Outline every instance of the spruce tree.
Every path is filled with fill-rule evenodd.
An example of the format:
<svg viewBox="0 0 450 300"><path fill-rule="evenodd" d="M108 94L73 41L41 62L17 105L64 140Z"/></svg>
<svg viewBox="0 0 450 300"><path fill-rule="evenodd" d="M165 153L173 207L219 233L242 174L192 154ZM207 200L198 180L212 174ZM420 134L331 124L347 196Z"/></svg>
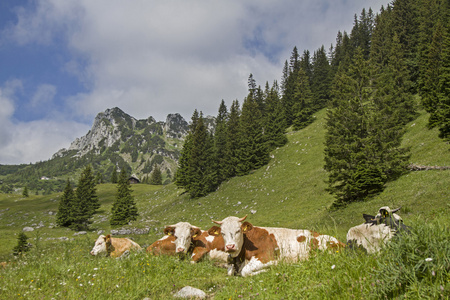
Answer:
<svg viewBox="0 0 450 300"><path fill-rule="evenodd" d="M30 250L30 247L27 240L28 240L28 238L25 233L21 232L20 232L18 236L18 241L17 245L13 248L13 255L17 256L22 254Z"/></svg>
<svg viewBox="0 0 450 300"><path fill-rule="evenodd" d="M254 95L251 90L243 103L241 116L239 122L238 143L239 147L237 150L238 163L236 167L237 175L247 175L252 169L256 169L267 163L269 159L269 154L265 138L267 137L263 133L263 128L261 111L258 109L258 105L254 98Z"/></svg>
<svg viewBox="0 0 450 300"><path fill-rule="evenodd" d="M227 124L226 135L226 151L225 155L226 157L225 174L227 178L235 177L237 173L236 165L237 166L239 160L238 155L238 150L239 146L238 142L239 136L239 125L241 112L240 107L238 100L234 100L231 106L228 120Z"/></svg>
<svg viewBox="0 0 450 300"><path fill-rule="evenodd" d="M314 52L312 64L312 77L310 86L312 94L313 99L312 112L319 110L323 108L328 104L330 97L331 82L330 71L330 66L325 52L324 45L321 48Z"/></svg>
<svg viewBox="0 0 450 300"><path fill-rule="evenodd" d="M67 227L71 225L72 221L72 216L74 208L75 202L75 194L68 178L67 183L64 190L59 203L58 210L56 217L56 224L63 227Z"/></svg>
<svg viewBox="0 0 450 300"><path fill-rule="evenodd" d="M341 65L336 75L333 90L332 107L328 110L326 119L325 164L324 168L328 173L328 191L334 195L336 199L334 206L338 207L352 201L363 200L369 195L374 193L383 183L382 174L368 158L371 149L364 148L372 143L368 134L369 118L366 108L370 97L369 76L367 64L364 60L362 50L359 49L347 73Z"/></svg>
<svg viewBox="0 0 450 300"><path fill-rule="evenodd" d="M228 159L226 153L227 152L226 145L227 127L228 115L227 108L223 99L219 108L218 114L215 121L214 149L215 153L214 155L217 163L217 181L219 185L222 182L227 179L226 168Z"/></svg>
<svg viewBox="0 0 450 300"><path fill-rule="evenodd" d="M131 221L135 221L138 216L138 212L136 204L134 198L131 194L132 192L130 182L129 184L126 168L122 167L117 186L117 191L116 198L114 202L112 207L111 212L110 224L114 226L117 225L126 225Z"/></svg>
<svg viewBox="0 0 450 300"><path fill-rule="evenodd" d="M25 186L23 190L22 195L24 197L29 197L29 194L27 186Z"/></svg>
<svg viewBox="0 0 450 300"><path fill-rule="evenodd" d="M447 141L450 141L450 75L450 32L447 30L444 34L443 42L442 61L439 74L440 74L439 79L438 91L437 95L438 101L437 115L438 123L438 127L440 132L439 136Z"/></svg>
<svg viewBox="0 0 450 300"><path fill-rule="evenodd" d="M299 130L305 127L310 124L313 120L311 116L313 112L313 99L312 94L310 89L309 80L304 70L300 68L296 77L295 88L293 97L294 99L292 111L294 116L293 121L294 129Z"/></svg>
<svg viewBox="0 0 450 300"><path fill-rule="evenodd" d="M270 151L287 143L287 138L285 134L286 122L284 117L282 104L279 95L277 82L275 81L271 89L267 88L266 99L266 114L264 118L264 132L266 136L266 140L268 151Z"/></svg>
<svg viewBox="0 0 450 300"><path fill-rule="evenodd" d="M178 164L178 167L175 176L175 184L180 187L182 187L186 189L191 179L191 176L189 168L190 162L190 157L191 155L193 134L196 127L199 119L199 115L197 110L195 110L191 118L191 123L189 127L189 131L185 139Z"/></svg>
<svg viewBox="0 0 450 300"><path fill-rule="evenodd" d="M157 185L162 185L162 174L160 169L156 164L151 174L150 180L150 184Z"/></svg>
<svg viewBox="0 0 450 300"><path fill-rule="evenodd" d="M92 168L89 164L83 171L80 177L75 194L76 194L76 199L75 204L73 207L73 216L72 223L70 227L75 230L86 230L91 222L90 220L96 211L100 206L96 192L95 183L95 179L92 173Z"/></svg>
<svg viewBox="0 0 450 300"><path fill-rule="evenodd" d="M115 164L113 171L111 175L111 183L115 183L113 184L117 183L117 167Z"/></svg>

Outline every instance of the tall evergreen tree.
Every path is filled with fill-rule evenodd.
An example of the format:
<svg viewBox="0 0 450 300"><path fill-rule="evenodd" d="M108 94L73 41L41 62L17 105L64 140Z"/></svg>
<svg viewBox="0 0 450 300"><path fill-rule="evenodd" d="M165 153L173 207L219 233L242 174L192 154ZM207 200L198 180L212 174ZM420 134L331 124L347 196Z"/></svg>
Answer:
<svg viewBox="0 0 450 300"><path fill-rule="evenodd" d="M72 186L68 178L67 182L59 203L58 210L56 217L56 224L63 227L67 227L71 225L73 220L72 221L72 216L76 199Z"/></svg>
<svg viewBox="0 0 450 300"><path fill-rule="evenodd" d="M214 149L215 153L214 155L217 163L217 180L218 184L224 181L227 177L226 170L228 161L226 145L227 141L227 133L228 111L223 99L219 108L218 114L215 121Z"/></svg>
<svg viewBox="0 0 450 300"><path fill-rule="evenodd" d="M313 109L313 99L312 94L310 88L309 81L308 77L303 69L299 69L298 73L296 77L295 87L293 108L292 109L294 117L293 121L294 129L299 130L307 126L313 121L312 117Z"/></svg>
<svg viewBox="0 0 450 300"><path fill-rule="evenodd" d="M237 175L246 175L250 170L258 168L267 163L269 159L269 154L264 134L263 135L262 117L261 112L258 108L258 105L254 98L252 91L250 91L243 104L241 116L239 122L239 128L238 139L239 147L237 150L238 163L236 167Z"/></svg>
<svg viewBox="0 0 450 300"><path fill-rule="evenodd" d="M236 176L237 172L236 168L239 160L238 156L239 140L239 127L241 111L240 110L240 106L238 100L234 100L231 106L228 120L227 124L226 141L226 159L227 163L225 169L225 173L228 178Z"/></svg>
<svg viewBox="0 0 450 300"><path fill-rule="evenodd" d="M270 151L287 143L287 138L285 134L286 124L285 118L283 113L283 109L280 97L279 98L278 85L276 80L270 90L267 83L266 101L266 114L264 118L264 132L266 136L266 140L268 149Z"/></svg>
<svg viewBox="0 0 450 300"><path fill-rule="evenodd" d="M199 115L197 110L195 110L191 118L191 123L189 127L189 131L185 139L178 164L178 167L175 176L175 183L177 186L186 188L188 185L191 178L189 166L190 164L190 160L192 145L193 134L197 125L199 119Z"/></svg>
<svg viewBox="0 0 450 300"><path fill-rule="evenodd" d="M312 77L310 86L314 103L312 109L314 111L316 111L326 107L330 98L331 81L330 72L330 66L326 55L324 46L323 46L314 52L312 64Z"/></svg>
<svg viewBox="0 0 450 300"><path fill-rule="evenodd" d="M92 168L89 164L83 171L78 182L77 188L75 193L76 195L76 200L74 206L73 205L72 223L70 227L75 230L86 230L91 222L90 220L96 211L100 206L96 192L95 181L92 171Z"/></svg>
<svg viewBox="0 0 450 300"><path fill-rule="evenodd" d="M131 186L128 179L126 168L122 168L121 171L117 187L117 195L112 207L111 212L110 225L126 225L131 221L135 221L138 216L138 212L136 204L134 198L131 194L132 193Z"/></svg>
<svg viewBox="0 0 450 300"><path fill-rule="evenodd" d="M361 49L359 49L347 73L340 67L335 79L333 90L332 108L327 111L325 153L325 169L328 173L328 191L334 195L336 199L334 206L338 207L352 201L362 200L380 190L384 183L383 173L368 158L372 149L366 146L372 144L368 133L369 119L366 108L370 97L371 90L369 86L369 71Z"/></svg>

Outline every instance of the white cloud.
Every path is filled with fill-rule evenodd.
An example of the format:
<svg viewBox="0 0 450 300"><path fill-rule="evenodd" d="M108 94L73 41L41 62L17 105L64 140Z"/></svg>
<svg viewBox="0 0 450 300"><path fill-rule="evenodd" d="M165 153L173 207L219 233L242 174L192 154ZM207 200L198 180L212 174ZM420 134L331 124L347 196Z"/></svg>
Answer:
<svg viewBox="0 0 450 300"><path fill-rule="evenodd" d="M207 114L216 115L220 102L223 98L228 106L237 98L241 103L247 92L247 78L251 72L259 85L280 79L284 62L289 59L293 47L297 46L301 54L306 48L312 52L323 44L326 49L334 42L338 30L351 30L354 14L359 15L362 9L371 6L376 13L381 6L391 2L387 0L362 1L358 0L293 0L273 1L269 0L191 1L179 0L157 1L85 0L36 0L30 9L18 10L18 23L6 30L9 38L20 45L31 43L69 49L71 57L65 59L60 68L76 75L86 86L87 91L80 92L62 100L71 114L62 119L73 118L73 114L91 119L98 113L108 108L117 106L136 118L154 117L163 121L168 113L179 112L189 120L195 108ZM41 142L36 138L57 139L66 143L60 147L68 147L75 133L65 135L64 128L77 126L77 137L86 133L86 125L69 122L59 126L57 122L41 120L35 123L21 124L12 130L18 136L15 140L30 146L32 136L38 150ZM60 87L43 83L31 101L33 105L49 105L55 95L63 92ZM9 151L22 151L20 144L10 145ZM23 153L24 161L33 161L30 154ZM0 134L5 134L5 129L0 129ZM59 127L63 131L54 131ZM25 128L33 126L33 130ZM0 100L8 99L2 96Z"/></svg>

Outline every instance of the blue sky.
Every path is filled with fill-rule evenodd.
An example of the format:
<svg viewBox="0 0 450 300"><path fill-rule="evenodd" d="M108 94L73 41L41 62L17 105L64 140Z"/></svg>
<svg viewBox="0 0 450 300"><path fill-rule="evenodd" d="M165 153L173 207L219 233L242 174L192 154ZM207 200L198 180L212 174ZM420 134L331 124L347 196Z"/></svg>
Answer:
<svg viewBox="0 0 450 300"><path fill-rule="evenodd" d="M189 121L194 109L202 110L205 115L216 115L220 101L224 99L228 107L235 98L241 102L247 92L247 78L251 72L260 86L280 79L284 61L288 59L294 47L312 52L323 45L328 49L335 40L338 30L349 32L352 28L353 16L370 7L376 12L391 1L384 0L248 0L213 1L183 0L153 1L86 0L8 0L0 2L0 164L32 163L48 159L61 148L68 148L73 140L87 134L97 113L116 106L137 119L152 117L163 122L168 114L177 112Z"/></svg>

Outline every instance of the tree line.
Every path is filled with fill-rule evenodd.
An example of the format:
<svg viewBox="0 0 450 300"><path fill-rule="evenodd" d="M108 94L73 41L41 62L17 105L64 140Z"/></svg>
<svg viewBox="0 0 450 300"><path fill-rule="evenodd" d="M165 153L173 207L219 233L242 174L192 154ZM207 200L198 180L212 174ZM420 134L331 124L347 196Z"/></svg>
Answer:
<svg viewBox="0 0 450 300"><path fill-rule="evenodd" d="M449 58L449 2L444 0L395 0L377 14L363 9L359 17L355 15L351 33L338 31L335 45L330 47L328 56L323 46L312 53L305 49L300 55L296 46L283 67L280 86L275 80L271 87L267 82L264 89L257 85L251 73L248 79L248 93L240 107L238 100L233 101L229 112L222 99L215 122L215 131L209 131L204 123L202 113L195 110L192 116L189 132L184 144L175 176L175 184L184 189L192 198L204 196L215 190L224 181L234 176L244 175L266 164L271 150L284 145L287 141L285 134L287 127L298 131L314 121L314 113L320 109L327 108L324 170L328 173L328 190L335 198L334 206L338 207L350 202L363 200L382 191L387 183L408 171L409 149L400 147L406 124L417 116L418 109L424 109L430 114L429 127L438 127L440 138L450 141Z"/></svg>

